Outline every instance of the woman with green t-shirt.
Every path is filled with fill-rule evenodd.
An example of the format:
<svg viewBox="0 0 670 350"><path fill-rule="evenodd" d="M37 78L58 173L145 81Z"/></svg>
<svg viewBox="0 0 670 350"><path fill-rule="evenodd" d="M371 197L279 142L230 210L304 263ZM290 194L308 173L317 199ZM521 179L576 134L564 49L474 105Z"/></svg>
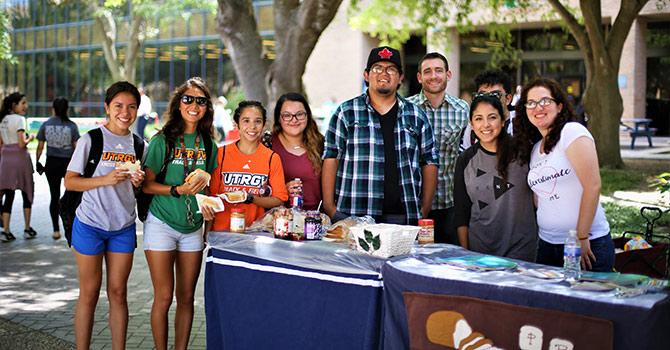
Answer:
<svg viewBox="0 0 670 350"><path fill-rule="evenodd" d="M168 331L168 313L175 289L177 305L175 320L175 349L186 349L189 339L193 316L194 293L201 267L203 244L203 219L198 210L195 194L202 193L208 183L207 178L197 177L189 182L185 181L188 175L197 169L212 172L216 167L216 157L210 155L214 146L212 136L213 110L209 91L202 78L191 78L175 90L164 116L165 126L150 142L145 164L146 178L143 191L154 195L144 227L143 245L154 289L154 299L151 312L151 325L156 349L167 349Z"/></svg>

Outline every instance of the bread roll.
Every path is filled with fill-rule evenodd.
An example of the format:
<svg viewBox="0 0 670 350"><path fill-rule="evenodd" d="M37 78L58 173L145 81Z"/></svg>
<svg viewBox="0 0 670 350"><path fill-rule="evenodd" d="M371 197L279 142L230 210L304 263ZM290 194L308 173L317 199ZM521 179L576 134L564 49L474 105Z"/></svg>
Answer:
<svg viewBox="0 0 670 350"><path fill-rule="evenodd" d="M133 162L129 161L121 162L116 162L115 167L117 169L125 169L130 173L134 173L141 169L141 161L137 160Z"/></svg>
<svg viewBox="0 0 670 350"><path fill-rule="evenodd" d="M198 168L199 169L196 169L187 176L185 180L186 183L191 183L199 180L200 179L205 179L205 180L209 185L209 181L211 177L211 175L210 174L203 170Z"/></svg>

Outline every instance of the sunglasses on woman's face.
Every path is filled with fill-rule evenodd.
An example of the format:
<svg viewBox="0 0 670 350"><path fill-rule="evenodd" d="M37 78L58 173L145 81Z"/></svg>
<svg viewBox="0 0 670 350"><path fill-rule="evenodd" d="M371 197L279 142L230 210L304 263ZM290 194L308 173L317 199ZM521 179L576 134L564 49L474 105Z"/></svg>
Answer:
<svg viewBox="0 0 670 350"><path fill-rule="evenodd" d="M187 105L193 104L194 100L198 105L202 106L206 106L208 101L206 97L199 96L183 95L181 97L181 102Z"/></svg>

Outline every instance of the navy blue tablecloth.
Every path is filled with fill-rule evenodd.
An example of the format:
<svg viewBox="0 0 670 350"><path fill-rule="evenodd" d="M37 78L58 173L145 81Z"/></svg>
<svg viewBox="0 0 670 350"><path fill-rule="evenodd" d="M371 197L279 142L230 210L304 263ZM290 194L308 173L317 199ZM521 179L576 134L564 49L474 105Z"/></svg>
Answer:
<svg viewBox="0 0 670 350"><path fill-rule="evenodd" d="M380 345L382 310L382 285L380 271L384 260L363 255L349 250L345 247L323 242L289 242L263 237L224 233L210 235L209 239L213 246L208 252L205 273L205 300L208 349L378 349Z"/></svg>
<svg viewBox="0 0 670 350"><path fill-rule="evenodd" d="M573 313L612 321L614 332L614 349L670 349L670 298L667 293L657 293L622 299L614 297L614 292L601 292L575 291L564 285L555 282L533 278L510 272L474 272L458 270L442 265L434 263L436 258L472 254L458 247L448 246L446 250L428 256L418 257L406 257L387 262L382 269L384 280L384 303L383 348L388 349L409 349L407 317L403 296L403 292L413 292L471 297L517 305ZM519 263L525 267L541 267L535 264Z"/></svg>

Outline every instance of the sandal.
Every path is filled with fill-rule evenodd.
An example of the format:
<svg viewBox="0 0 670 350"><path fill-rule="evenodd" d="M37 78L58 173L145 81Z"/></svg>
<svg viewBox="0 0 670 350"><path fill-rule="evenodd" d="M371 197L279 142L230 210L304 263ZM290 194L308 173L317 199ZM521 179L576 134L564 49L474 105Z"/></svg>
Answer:
<svg viewBox="0 0 670 350"><path fill-rule="evenodd" d="M32 227L28 227L30 228L24 230L24 238L27 239L32 239L36 237L37 233Z"/></svg>
<svg viewBox="0 0 670 350"><path fill-rule="evenodd" d="M15 236L10 232L6 232L2 231L0 237L0 241L4 243L9 242L15 240Z"/></svg>
<svg viewBox="0 0 670 350"><path fill-rule="evenodd" d="M57 240L61 238L61 235L59 231L54 231L52 237L55 240Z"/></svg>

